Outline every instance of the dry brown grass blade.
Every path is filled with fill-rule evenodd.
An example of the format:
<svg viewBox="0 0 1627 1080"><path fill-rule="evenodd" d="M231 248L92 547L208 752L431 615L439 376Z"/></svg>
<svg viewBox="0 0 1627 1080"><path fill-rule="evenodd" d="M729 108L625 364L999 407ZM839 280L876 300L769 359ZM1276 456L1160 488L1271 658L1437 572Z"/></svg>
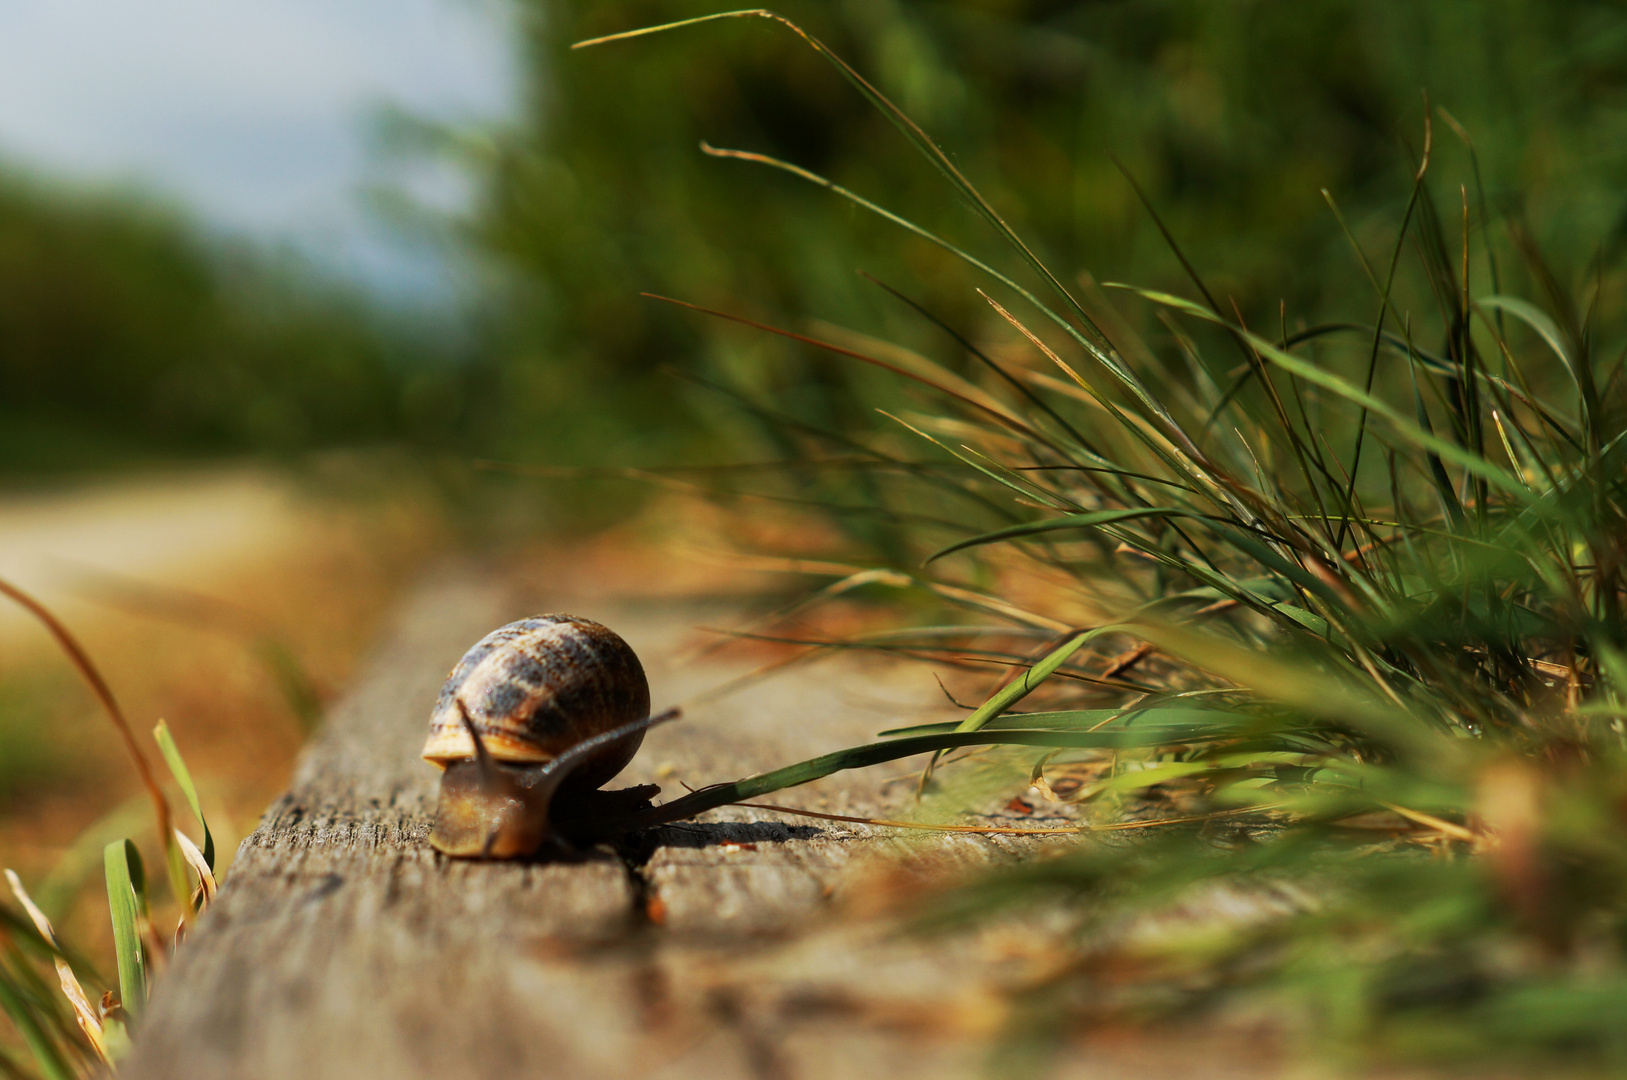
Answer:
<svg viewBox="0 0 1627 1080"><path fill-rule="evenodd" d="M1043 435L1007 409L992 407L975 398L966 396L953 388L915 371L861 352L740 316L658 294L645 292L639 295L750 327L838 355L844 356L870 364L921 384L946 395L979 412L986 414L1023 437L1043 443L1049 442Z"/></svg>
<svg viewBox="0 0 1627 1080"><path fill-rule="evenodd" d="M810 660L821 653L820 647L810 647L804 651L772 661L701 692L683 701L681 706L691 711L703 705L711 704L796 664Z"/></svg>
<svg viewBox="0 0 1627 1080"><path fill-rule="evenodd" d="M771 556L725 549L674 544L675 553L694 560L744 571L842 577L872 568L856 564L782 556Z"/></svg>
<svg viewBox="0 0 1627 1080"><path fill-rule="evenodd" d="M116 728L134 763L139 776L153 803L159 836L168 856L172 848L172 813L168 802L111 689L81 644L51 611L30 595L4 579L0 579L0 592L28 611L44 625L84 679ZM184 890L177 899L184 904Z"/></svg>
<svg viewBox="0 0 1627 1080"><path fill-rule="evenodd" d="M217 890L216 880L203 853L188 836L179 830L175 830L175 838L184 858L199 878L204 908L214 901Z"/></svg>
<svg viewBox="0 0 1627 1080"><path fill-rule="evenodd" d="M691 548L680 548L684 554L745 570L841 577L874 569L870 567L854 564ZM898 571L893 571L904 584L913 584L961 605L1005 618L1026 626L1060 632L1069 629L1069 624L1024 608L984 593L927 579L911 577Z"/></svg>
<svg viewBox="0 0 1627 1080"><path fill-rule="evenodd" d="M1482 839L1481 835L1468 828L1445 820L1434 815L1412 809L1393 803L1380 801L1379 805L1409 820L1437 831L1454 839L1472 843Z"/></svg>
<svg viewBox="0 0 1627 1080"><path fill-rule="evenodd" d="M1101 673L1102 678L1113 678L1121 675L1151 654L1154 650L1152 644L1144 642L1113 658L1106 669Z"/></svg>
<svg viewBox="0 0 1627 1080"><path fill-rule="evenodd" d="M922 581L924 587L941 596L966 606L990 612L1031 627L1061 632L1070 629L1067 623L1026 609L980 592L932 581Z"/></svg>
<svg viewBox="0 0 1627 1080"><path fill-rule="evenodd" d="M60 985L74 1012L76 1020L103 1064L111 1064L106 1045L101 1019L69 965L61 955L54 929L42 910L38 908L14 871L8 867L4 872L13 894L32 920L40 934L56 952L53 958Z"/></svg>
<svg viewBox="0 0 1627 1080"><path fill-rule="evenodd" d="M885 584L896 588L908 586L912 579L902 573L884 568L872 568L859 570L758 618L749 621L738 629L743 632L760 631L791 618L811 606L829 601L845 593L870 584ZM727 647L729 639L723 638L678 654L677 662L681 664L692 662Z"/></svg>
<svg viewBox="0 0 1627 1080"><path fill-rule="evenodd" d="M822 320L810 320L810 328L825 338L901 367L982 405L986 410L1014 417L1019 416L1013 409L976 384L934 361L900 345Z"/></svg>

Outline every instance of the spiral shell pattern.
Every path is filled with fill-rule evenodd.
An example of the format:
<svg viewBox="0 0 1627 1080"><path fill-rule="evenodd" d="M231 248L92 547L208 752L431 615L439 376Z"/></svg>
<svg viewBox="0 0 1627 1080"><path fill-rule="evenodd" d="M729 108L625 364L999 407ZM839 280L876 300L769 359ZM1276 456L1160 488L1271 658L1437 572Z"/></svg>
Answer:
<svg viewBox="0 0 1627 1080"><path fill-rule="evenodd" d="M595 621L564 614L546 614L514 622L492 632L475 644L450 673L432 713L423 758L439 766L476 755L474 745L463 724L459 708L460 701L493 758L514 763L547 762L574 744L648 715L650 698L647 680L636 654L619 635ZM642 732L614 743L573 775L573 782L597 788L627 765L642 741Z"/></svg>

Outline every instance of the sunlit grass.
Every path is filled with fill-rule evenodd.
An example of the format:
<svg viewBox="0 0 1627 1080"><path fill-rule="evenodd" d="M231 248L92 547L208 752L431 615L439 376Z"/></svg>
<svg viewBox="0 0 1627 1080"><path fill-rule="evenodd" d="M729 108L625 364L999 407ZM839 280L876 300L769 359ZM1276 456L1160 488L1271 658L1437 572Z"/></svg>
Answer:
<svg viewBox="0 0 1627 1080"><path fill-rule="evenodd" d="M1281 1003L1281 1024L1371 1055L1531 1054L1609 1068L1627 1064L1627 1045L1613 1031L1627 992L1620 947L1627 932L1627 620L1627 404L1614 279L1598 273L1573 296L1518 223L1502 228L1471 177L1435 187L1428 158L1450 115L1424 113L1413 188L1383 252L1352 246L1372 293L1347 300L1367 318L1311 323L1284 311L1278 327L1252 327L1187 264L1193 298L1071 281L1042 262L928 135L857 72L779 15L758 11L712 16L776 18L824 56L949 182L1009 257L979 256L797 166L750 153L705 149L790 171L932 243L987 275L990 320L973 331L943 325L952 360L937 362L835 332L798 333L711 311L931 388L915 411L886 415L875 431L818 429L771 402L748 403L785 453L786 486L756 494L835 503L846 533L825 597L861 588L909 595L931 625L858 644L931 661L1005 665L1009 671L959 725L888 732L884 741L692 794L659 810L665 820L878 761L984 743L1032 747L1027 783L1083 807L1082 831L1146 816L1174 819L1134 843L1090 844L962 888L936 908L935 926L1065 897L1080 914L1076 951L1041 990L1064 1004L1044 1011L1058 1027L1164 1015L1249 994ZM1220 886L1263 890L1300 882L1299 901L1263 920L1220 920L1191 935L1100 934L1132 913L1145 918ZM1057 795L1047 769L1091 765L1091 781ZM703 19L582 43L602 45Z"/></svg>

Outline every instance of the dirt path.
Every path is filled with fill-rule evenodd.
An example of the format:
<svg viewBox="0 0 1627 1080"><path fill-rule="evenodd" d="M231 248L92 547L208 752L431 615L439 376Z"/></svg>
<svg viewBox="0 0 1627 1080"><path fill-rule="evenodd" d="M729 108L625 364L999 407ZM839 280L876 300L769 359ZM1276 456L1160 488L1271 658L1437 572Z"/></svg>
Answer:
<svg viewBox="0 0 1627 1080"><path fill-rule="evenodd" d="M54 607L83 616L91 614L75 583L89 570L146 580L183 580L196 585L286 546L301 529L308 514L290 481L266 471L243 468L116 481L60 492L0 496L0 574ZM11 635L27 627L30 618L14 606L0 607L0 634Z"/></svg>

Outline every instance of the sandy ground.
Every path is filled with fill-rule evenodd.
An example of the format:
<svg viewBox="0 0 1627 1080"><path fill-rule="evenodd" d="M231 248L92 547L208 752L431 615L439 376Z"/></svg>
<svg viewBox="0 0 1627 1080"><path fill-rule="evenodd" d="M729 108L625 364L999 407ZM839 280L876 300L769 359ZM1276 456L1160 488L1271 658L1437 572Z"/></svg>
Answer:
<svg viewBox="0 0 1627 1080"><path fill-rule="evenodd" d="M244 468L114 482L53 493L0 496L0 575L57 609L64 618L104 616L105 606L87 600L82 591L87 571L151 581L182 581L196 585L285 548L300 532L309 513L291 481L267 471ZM0 607L0 633L9 638L34 631L33 620L18 607Z"/></svg>

